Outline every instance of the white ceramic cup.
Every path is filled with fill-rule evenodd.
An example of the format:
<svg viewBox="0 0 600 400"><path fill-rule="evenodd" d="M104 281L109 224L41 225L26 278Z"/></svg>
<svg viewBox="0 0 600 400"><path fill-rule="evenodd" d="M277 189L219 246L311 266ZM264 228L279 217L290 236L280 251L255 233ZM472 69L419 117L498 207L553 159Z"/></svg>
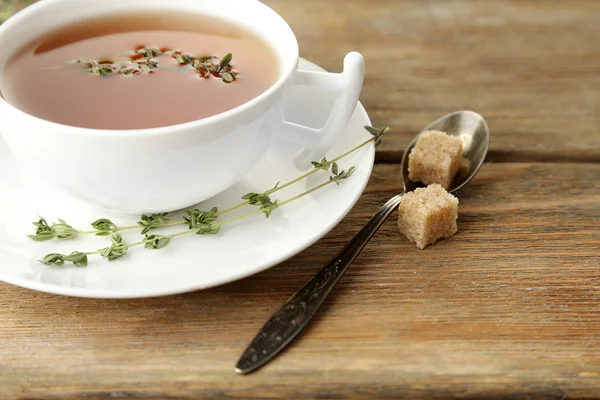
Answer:
<svg viewBox="0 0 600 400"><path fill-rule="evenodd" d="M309 160L321 158L345 128L356 106L363 82L364 62L360 53L349 53L344 60L344 70L341 74L297 71L299 56L298 43L290 27L277 13L258 1L252 0L76 0L44 0L18 13L0 26L0 73L13 54L23 46L47 32L75 21L108 14L138 11L181 12L225 19L256 33L268 43L278 58L280 66L278 79L268 90L252 100L229 111L192 122L159 128L134 130L101 130L67 126L40 119L18 110L0 98L0 133L17 159L35 172L79 198L105 209L126 213L147 213L171 211L187 207L207 199L228 188L242 178L266 152L276 135L281 135L298 146L299 151L295 161L298 166L308 165ZM334 92L336 100L325 125L317 129L285 121L283 116L286 94L297 85L313 87Z"/></svg>

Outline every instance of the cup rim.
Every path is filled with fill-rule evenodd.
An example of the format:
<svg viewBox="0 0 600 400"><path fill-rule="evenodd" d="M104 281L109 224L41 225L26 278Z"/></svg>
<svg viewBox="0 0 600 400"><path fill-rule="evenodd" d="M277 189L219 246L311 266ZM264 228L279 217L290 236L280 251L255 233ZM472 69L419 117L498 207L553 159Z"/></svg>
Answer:
<svg viewBox="0 0 600 400"><path fill-rule="evenodd" d="M144 136L158 136L166 134L171 134L175 131L194 129L211 124L218 123L254 107L267 99L282 88L297 68L299 57L299 48L297 38L288 23L276 11L259 1L252 1L252 7L261 7L283 22L294 40L292 49L295 60L290 65L267 90L248 101L234 108L208 117L182 123L152 128L132 129L101 129L80 127L58 123L34 116L17 108L0 96L0 107L4 107L18 117L26 119L38 124L44 124L52 126L64 134L76 134L94 136L127 136L131 137ZM25 22L31 13L48 7L63 0L43 0L35 3L20 11L11 17L0 26L0 38L4 32L21 23ZM277 57L281 60L280 53L272 48ZM168 5L172 5L175 1L171 1Z"/></svg>

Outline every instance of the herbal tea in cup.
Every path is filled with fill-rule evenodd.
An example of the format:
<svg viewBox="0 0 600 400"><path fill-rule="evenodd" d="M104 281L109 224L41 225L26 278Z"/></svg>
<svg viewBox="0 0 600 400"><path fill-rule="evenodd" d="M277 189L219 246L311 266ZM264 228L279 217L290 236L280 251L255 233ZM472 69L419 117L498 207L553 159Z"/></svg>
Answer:
<svg viewBox="0 0 600 400"><path fill-rule="evenodd" d="M8 103L29 114L50 121L71 126L99 129L145 129L179 124L205 118L234 108L256 97L270 87L278 78L278 61L271 49L259 36L230 22L200 15L147 13L129 13L90 19L64 26L41 37L17 52L7 63L2 80L1 95Z"/></svg>
<svg viewBox="0 0 600 400"><path fill-rule="evenodd" d="M42 0L18 13L0 26L0 133L16 158L30 171L79 198L102 208L123 213L154 213L186 208L218 194L244 177L277 140L287 141L296 150L294 162L301 169L310 167L310 161L320 159L344 131L358 101L364 74L364 60L358 53L349 53L344 60L344 73L298 71L298 43L288 24L277 14L259 1L235 0L224 2L209 0L154 0L102 1ZM301 120L285 121L286 100L298 85L333 92L337 99L323 127L306 127ZM308 104L302 111L307 117L316 111Z"/></svg>

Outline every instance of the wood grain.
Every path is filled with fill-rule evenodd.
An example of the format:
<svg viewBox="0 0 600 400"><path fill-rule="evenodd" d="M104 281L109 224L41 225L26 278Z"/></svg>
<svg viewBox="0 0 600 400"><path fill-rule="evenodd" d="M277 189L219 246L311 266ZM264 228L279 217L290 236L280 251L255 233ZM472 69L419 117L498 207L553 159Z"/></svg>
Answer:
<svg viewBox="0 0 600 400"><path fill-rule="evenodd" d="M357 206L324 240L285 263L248 279L202 292L154 299L109 301L59 297L0 284L0 399L250 399L310 399L474 398L600 398L600 132L600 1L502 0L264 0L291 24L298 38L303 56L333 71L339 71L344 54L354 49L364 54L368 66L362 100L375 125L390 125L394 130L379 150L373 177ZM387 198L399 191L399 157L412 136L432 120L448 112L468 107L487 117L493 136L488 162L474 181L460 193L459 234L422 251L400 236L393 220L387 222L342 280L322 311L299 340L274 362L250 376L236 376L232 369L242 350L270 314L325 263ZM0 19L24 4L24 0L0 0Z"/></svg>
<svg viewBox="0 0 600 400"><path fill-rule="evenodd" d="M270 313L314 273L385 200L399 190L399 165L377 165L365 194L347 218L318 244L279 266L251 278L211 290L170 297L139 300L109 301L58 297L0 284L0 392L8 398L151 398L277 398L348 398L363 399L408 397L525 398L598 397L600 389L600 164L487 163L472 183L460 193L459 234L423 251L399 236L394 220L389 220L345 276L317 320L283 356L251 376L236 376L232 368L241 351Z"/></svg>
<svg viewBox="0 0 600 400"><path fill-rule="evenodd" d="M349 51L356 50L364 55L367 63L365 83L361 98L374 123L393 127L392 135L381 148L380 160L399 160L401 152L416 134L430 122L447 113L461 109L474 109L488 120L493 136L490 157L500 161L552 161L556 159L600 162L600 53L597 48L600 34L600 1L516 1L494 0L477 1L435 0L327 0L265 0L287 20L299 39L301 55L333 71L340 71L342 58Z"/></svg>

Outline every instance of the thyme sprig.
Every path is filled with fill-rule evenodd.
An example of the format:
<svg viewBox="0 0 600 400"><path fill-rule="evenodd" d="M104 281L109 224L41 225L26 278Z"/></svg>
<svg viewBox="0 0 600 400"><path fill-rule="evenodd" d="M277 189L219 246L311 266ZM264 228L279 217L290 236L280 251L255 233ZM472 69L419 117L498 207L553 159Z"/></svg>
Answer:
<svg viewBox="0 0 600 400"><path fill-rule="evenodd" d="M119 227L109 219L99 219L91 224L93 230L88 231L75 229L62 220L57 223L49 224L42 218L33 224L37 228L34 235L28 235L32 239L38 241L45 241L53 239L68 239L78 235L88 235L107 236L117 232L142 228L142 235L156 228L180 225L190 225L190 210L188 215L179 220L169 221L166 213L147 215L143 215L136 225L124 226ZM371 133L372 137L351 149L329 161L325 157L320 161L312 161L313 169L292 180L282 184L278 183L272 188L261 193L250 192L242 197L243 202L229 208L218 211L214 209L215 218L248 205L256 206L268 217L280 204L271 200L270 196L275 193L299 182L320 171L327 171L331 169L335 176L339 172L337 162L372 142L376 145L380 143L383 136L389 131L389 127L377 128L366 125L364 128Z"/></svg>
<svg viewBox="0 0 600 400"><path fill-rule="evenodd" d="M129 244L124 243L122 237L119 233L114 233L111 237L111 246L93 252L74 252L68 255L56 253L47 254L39 262L48 265L64 266L65 262L69 262L78 267L87 266L89 255L100 255L110 262L125 256L130 248L143 245L147 249L157 250L167 247L173 238L192 234L205 235L218 233L222 225L230 223L262 213L269 217L272 212L305 196L333 183L339 184L340 181L349 178L356 168L352 167L346 171L341 171L330 176L329 180L314 187L300 194L279 203L276 201L266 208L262 205L260 209L222 221L217 221L217 212L216 207L208 211L190 210L185 218L188 222L189 230L167 235L146 235L144 240Z"/></svg>

